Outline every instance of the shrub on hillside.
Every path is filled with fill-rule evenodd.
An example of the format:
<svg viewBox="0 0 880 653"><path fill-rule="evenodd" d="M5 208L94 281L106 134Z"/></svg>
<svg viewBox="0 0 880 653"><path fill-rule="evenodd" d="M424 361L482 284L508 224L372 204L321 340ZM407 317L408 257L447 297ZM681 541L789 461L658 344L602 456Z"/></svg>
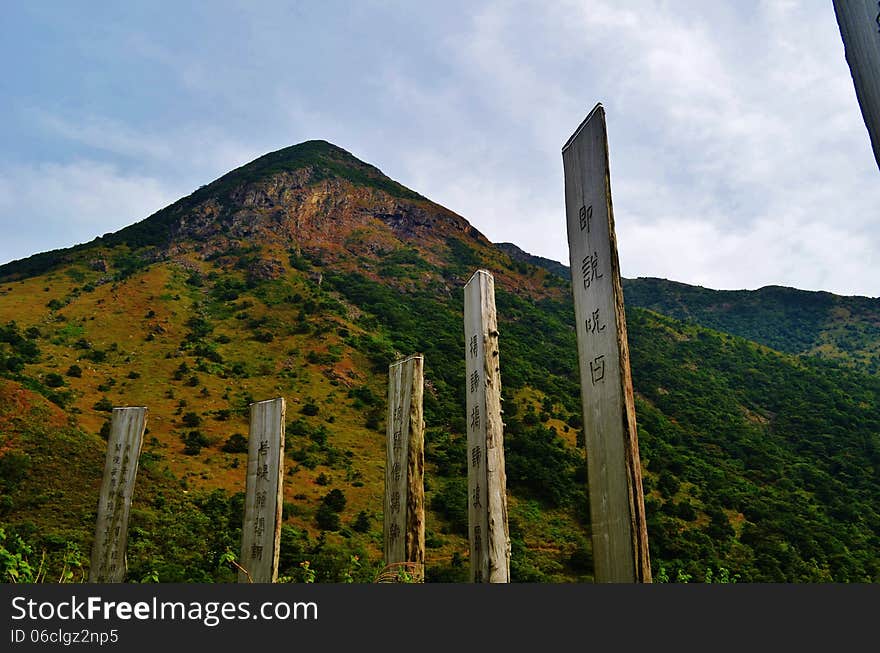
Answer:
<svg viewBox="0 0 880 653"><path fill-rule="evenodd" d="M235 433L227 439L221 448L224 452L231 453L247 453L248 449L248 439L241 434Z"/></svg>

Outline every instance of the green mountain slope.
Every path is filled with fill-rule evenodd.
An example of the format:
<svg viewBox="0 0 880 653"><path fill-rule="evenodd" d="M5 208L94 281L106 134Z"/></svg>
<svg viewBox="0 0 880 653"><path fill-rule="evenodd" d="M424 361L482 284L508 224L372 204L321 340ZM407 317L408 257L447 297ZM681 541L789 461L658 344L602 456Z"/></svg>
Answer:
<svg viewBox="0 0 880 653"><path fill-rule="evenodd" d="M756 290L720 291L657 278L623 279L626 305L647 308L671 317L746 338L784 352L817 357L872 374L880 374L880 299L801 290L778 286L769 286ZM566 280L570 279L568 266L545 258L532 255L509 243L500 243L495 246L517 261L542 267Z"/></svg>
<svg viewBox="0 0 880 653"><path fill-rule="evenodd" d="M880 373L880 299L853 296L845 297L823 292L812 292L777 286L768 286L755 291L716 291L659 279L641 278L626 281L625 288L627 302L635 306L642 306L671 316L744 337L785 352L819 357L874 374Z"/></svg>
<svg viewBox="0 0 880 653"><path fill-rule="evenodd" d="M793 358L740 339L682 323L636 308L630 311L633 373L639 395L637 406L644 465L652 472L648 497L649 529L653 554L698 577L705 569L692 561L709 558L749 580L781 582L834 581L876 581L880 570L880 512L876 501L880 486L880 379L812 361Z"/></svg>
<svg viewBox="0 0 880 653"><path fill-rule="evenodd" d="M371 581L381 567L386 366L400 355L425 354L427 580L464 581L467 573L462 285L478 266L495 273L499 321L513 578L517 581L567 582L593 579L573 316L569 287L560 277L501 252L459 216L400 186L331 145L311 142L235 171L137 225L84 246L0 267L0 395L18 398L0 413L0 520L9 550L45 552L56 577L71 549L88 557L109 405L147 405L151 411L132 510L129 579L158 577L160 581L231 581L235 574L220 561L227 548L238 552L246 455L237 447L249 402L280 395L288 399L281 575L297 581L314 569L319 581ZM806 361L632 306L628 314L654 573L680 579L730 574L749 581L878 581L880 391L877 378Z"/></svg>

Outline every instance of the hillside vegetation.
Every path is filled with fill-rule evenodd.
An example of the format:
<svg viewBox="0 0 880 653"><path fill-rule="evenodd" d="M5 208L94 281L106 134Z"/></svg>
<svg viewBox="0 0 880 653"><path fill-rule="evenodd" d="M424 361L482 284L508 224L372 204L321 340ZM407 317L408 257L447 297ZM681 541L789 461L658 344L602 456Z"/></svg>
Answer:
<svg viewBox="0 0 880 653"><path fill-rule="evenodd" d="M233 581L225 552L238 553L246 462L247 408L250 402L282 395L288 402L280 575L287 580L370 582L381 568L385 400L388 363L416 351L425 354L427 581L467 580L467 499L464 405L463 284L478 266L495 273L499 321L513 580L530 582L590 582L592 563L572 305L567 281L499 250L462 218L388 179L337 147L314 141L268 155L220 179L135 226L85 245L0 267L0 520L8 566L45 555L50 578L87 567L110 408L121 405L148 405L148 426L132 508L128 557L130 581ZM626 294L652 565L659 579L814 582L880 580L880 380L875 376L805 359L634 306Z"/></svg>
<svg viewBox="0 0 880 653"><path fill-rule="evenodd" d="M827 292L806 291L780 286L769 286L756 290L721 291L657 278L641 277L623 280L627 305L647 308L682 321L743 337L783 352L818 358L871 374L880 374L880 298L835 295ZM543 268L567 281L570 277L569 267L558 262L529 254L511 243L500 243L495 246L521 264L530 264Z"/></svg>

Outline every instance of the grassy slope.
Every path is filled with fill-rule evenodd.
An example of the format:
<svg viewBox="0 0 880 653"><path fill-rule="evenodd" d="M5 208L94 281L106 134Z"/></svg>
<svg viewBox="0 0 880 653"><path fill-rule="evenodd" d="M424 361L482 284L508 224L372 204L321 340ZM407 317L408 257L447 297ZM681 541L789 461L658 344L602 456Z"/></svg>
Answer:
<svg viewBox="0 0 880 653"><path fill-rule="evenodd" d="M419 351L426 355L428 558L430 580L463 580L466 566L466 500L461 341L461 287L476 266L495 272L500 325L514 579L537 581L589 580L591 565L571 301L565 283L543 269L512 261L479 236L394 230L375 218L342 238L312 242L299 253L272 237L224 252L185 246L173 256L149 265L117 237L46 268L38 275L0 284L0 326L14 320L0 348L5 375L61 404L78 426L50 429L51 422L8 422L1 436L54 467L75 460L82 475L32 474L4 487L3 522L41 547L60 546L48 525L55 510L78 515L63 535L87 552L103 445L97 434L108 417L100 403L149 405L149 427L132 515L131 578L137 580L156 570L163 581L232 579L230 570L217 567L224 548L238 549L245 456L221 450L232 433L246 434L247 402L279 395L287 398L289 415L281 573L299 579L301 561L309 559L322 580L370 580L380 564L386 369L395 357ZM722 567L746 580L877 580L878 394L876 379L799 361L750 343L636 309L629 314L654 566L700 578ZM351 183L334 186L362 210L388 190L369 168L346 171ZM342 489L347 499L338 528L320 528L316 519L321 499L332 488ZM246 273L255 258L284 263L277 279L257 280ZM82 443L76 452L39 435L48 429ZM184 439L197 429L206 443L196 455L186 455ZM109 261L109 271L95 271L88 263L97 256ZM227 175L220 187L228 198L236 192ZM34 510L33 494L50 497ZM67 375L71 364L81 367L81 377ZM430 206L416 197L414 214Z"/></svg>
<svg viewBox="0 0 880 653"><path fill-rule="evenodd" d="M225 578L192 552L236 548L236 494L244 487L244 454L225 454L219 447L232 432L246 433L244 409L249 399L287 396L291 423L301 420L288 434L288 474L285 478L287 550L312 558L329 549L324 565L338 574L350 554L362 555L363 579L379 564L385 368L398 353L421 351L426 354L428 444L429 562L435 580L462 579L453 562L463 558L463 422L460 413L460 305L426 287L401 291L354 272L325 272L320 287L313 280L316 264L300 261L280 279L247 287L240 272L193 260L204 272L198 280L178 263L158 263L115 285L103 284L90 293L73 290L89 280L89 270L13 283L0 307L0 324L14 317L22 329L36 325L41 359L24 367L23 376L37 380L80 364L82 378L65 377L65 388L74 394L67 411L78 420L89 453L64 453L89 468L90 482L57 474L27 478L5 519L10 523L34 522L41 530L44 517L74 501L79 518L65 534L86 547L101 445L96 435L107 414L93 408L99 400L150 406L146 452L133 513L132 576L158 565L163 579ZM750 343L636 309L630 311L630 329L654 564L700 576L721 566L752 580L854 580L877 577L877 512L878 391L875 379L808 364ZM520 580L589 580L589 542L578 439L578 389L568 300L533 300L498 286L511 510L515 575ZM321 534L314 517L322 495L337 486L348 498L340 532ZM185 413L195 412L210 443L196 456L184 455ZM25 497L35 492L43 481L53 502L36 514ZM368 533L353 532L351 526L361 509L372 519ZM206 527L206 513L229 523L223 532ZM399 264L398 276L417 275L422 263ZM316 416L299 413L308 402L318 407ZM60 299L63 309L48 309L48 298ZM102 363L89 359L95 350L106 353ZM287 573L295 574L300 560L290 559ZM218 488L224 491L209 501L204 494ZM270 343L258 340L266 331L275 334ZM182 361L190 370L174 380Z"/></svg>

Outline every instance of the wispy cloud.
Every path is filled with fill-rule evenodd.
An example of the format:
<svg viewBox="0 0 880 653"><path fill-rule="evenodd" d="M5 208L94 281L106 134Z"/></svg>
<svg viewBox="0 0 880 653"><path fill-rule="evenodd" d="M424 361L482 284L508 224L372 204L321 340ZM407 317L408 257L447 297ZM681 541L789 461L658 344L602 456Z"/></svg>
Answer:
<svg viewBox="0 0 880 653"><path fill-rule="evenodd" d="M135 222L165 206L181 195L180 189L153 178L128 175L111 166L91 161L79 161L66 165L46 164L30 167L0 168L0 225L5 236L0 242L0 262L5 262L39 252L70 246L119 229Z"/></svg>
<svg viewBox="0 0 880 653"><path fill-rule="evenodd" d="M773 3L736 7L690 3L687 8L665 3L642 3L636 7L608 2L545 5L493 3L474 13L455 50L461 76L484 89L480 97L500 127L483 136L470 129L474 142L493 145L484 153L476 145L463 153L475 171L488 172L481 184L457 181L431 155L409 157L438 188L437 195L454 198L460 210L491 236L503 233L535 253L566 261L568 251L558 217L562 211L557 148L594 101L603 100L608 111L614 198L624 274L662 276L725 288L752 288L776 283L876 296L879 292L871 262L880 246L875 227L880 193L831 8ZM504 161L517 146L545 169L542 173L521 162Z"/></svg>
<svg viewBox="0 0 880 653"><path fill-rule="evenodd" d="M6 139L18 143L0 158L0 220L47 221L76 242L94 236L50 222L58 211L80 229L102 219L101 233L144 217L152 210L267 151L315 137L335 142L421 193L463 215L491 239L511 241L536 254L566 262L561 146L597 100L607 107L612 183L623 273L627 276L662 276L726 289L777 284L877 296L880 231L876 227L880 194L876 167L855 97L832 7L826 1L707 3L699 0L620 2L597 0L451 2L408 6L393 2L299 5L220 2L209 11L193 6L144 27L152 10L139 6L95 23L86 40L73 16L40 15L36 22L53 20L53 53L77 52L70 68L83 82L33 85L34 79L67 66L40 66L40 52L22 58L27 69L8 81L20 117ZM23 235L2 245L19 256L45 247ZM58 179L57 196L18 191L38 187L46 173ZM99 207L82 204L98 191L107 194ZM61 103L46 89L62 87L68 95ZM46 147L33 155L27 137Z"/></svg>

